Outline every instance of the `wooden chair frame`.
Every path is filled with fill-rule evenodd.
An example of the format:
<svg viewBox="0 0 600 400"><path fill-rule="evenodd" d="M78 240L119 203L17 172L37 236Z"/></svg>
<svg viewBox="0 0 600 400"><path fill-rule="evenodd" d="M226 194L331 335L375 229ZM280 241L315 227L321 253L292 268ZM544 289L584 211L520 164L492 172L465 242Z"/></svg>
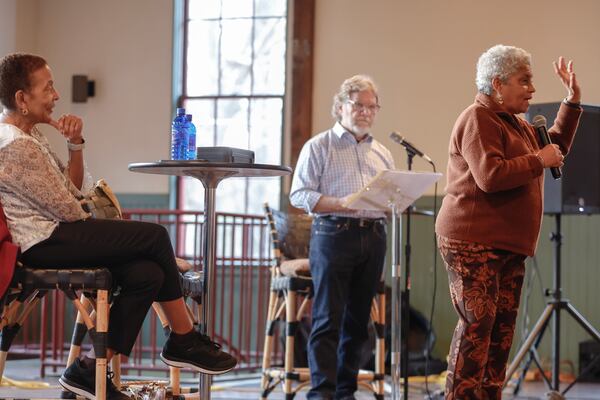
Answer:
<svg viewBox="0 0 600 400"><path fill-rule="evenodd" d="M0 380L2 379L8 352L13 341L27 317L49 290L62 290L71 301L78 311L78 317L91 334L93 344L96 355L96 384L95 391L97 400L106 400L106 385L107 363L106 355L109 307L108 301L112 283L110 272L105 268L89 269L36 269L27 267L19 263L16 268L14 275L8 290L0 304L2 308L0 326L2 333L0 340ZM77 292L83 292L95 295L94 308L86 307L79 298Z"/></svg>
<svg viewBox="0 0 600 400"><path fill-rule="evenodd" d="M180 275L181 283L184 297L192 299L198 306L196 316L189 307L186 308L190 318L196 327L201 319L202 305L203 281L203 272L188 271ZM85 312L78 308L77 317L72 337L67 365L70 365L80 354L83 341L88 330L87 325L84 321ZM169 367L169 381L167 389L172 398L190 399L190 400L199 398L198 394L195 389L185 388L181 388L180 383L180 368L174 367ZM120 365L121 357L116 354L111 361L112 370L114 374L113 378L113 382L120 390L124 386L121 381L121 369ZM169 325L166 317L159 303L155 302L151 306L159 319L164 331L167 336L170 331ZM92 301L88 298L82 298L81 302L84 308L90 310L93 306ZM146 382L140 381L130 381L128 385L141 384Z"/></svg>

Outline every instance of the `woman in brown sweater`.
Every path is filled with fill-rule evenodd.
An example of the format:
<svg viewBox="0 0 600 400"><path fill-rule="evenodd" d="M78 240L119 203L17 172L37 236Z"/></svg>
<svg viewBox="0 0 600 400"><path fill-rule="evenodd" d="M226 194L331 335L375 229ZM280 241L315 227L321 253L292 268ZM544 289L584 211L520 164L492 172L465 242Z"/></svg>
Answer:
<svg viewBox="0 0 600 400"><path fill-rule="evenodd" d="M532 81L531 56L525 50L511 46L497 45L484 52L478 61L476 82L478 91L475 102L462 112L456 122L450 139L446 194L436 224L439 248L448 271L451 299L459 317L450 348L446 395L448 400L500 399L507 361L513 337L524 273L525 257L533 255L538 239L543 211L543 168L561 167L573 140L581 112L580 92L571 61L566 64L561 56L554 64L554 70L568 93L549 132L553 144L542 147L532 126L516 115L526 112L535 89Z"/></svg>

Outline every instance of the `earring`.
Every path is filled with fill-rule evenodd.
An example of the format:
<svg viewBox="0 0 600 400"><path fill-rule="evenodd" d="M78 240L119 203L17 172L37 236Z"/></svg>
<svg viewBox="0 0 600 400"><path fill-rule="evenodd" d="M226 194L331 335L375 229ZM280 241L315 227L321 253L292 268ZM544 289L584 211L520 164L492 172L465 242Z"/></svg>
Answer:
<svg viewBox="0 0 600 400"><path fill-rule="evenodd" d="M503 98L501 94L498 94L497 99L497 100L499 104L503 104Z"/></svg>
<svg viewBox="0 0 600 400"><path fill-rule="evenodd" d="M21 111L24 116L28 114L28 109L25 108L21 110Z"/></svg>

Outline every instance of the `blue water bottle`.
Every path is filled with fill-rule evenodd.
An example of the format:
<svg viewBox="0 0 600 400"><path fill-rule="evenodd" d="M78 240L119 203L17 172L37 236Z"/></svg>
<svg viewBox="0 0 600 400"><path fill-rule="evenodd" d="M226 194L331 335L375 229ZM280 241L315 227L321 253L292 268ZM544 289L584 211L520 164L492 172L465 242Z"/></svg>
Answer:
<svg viewBox="0 0 600 400"><path fill-rule="evenodd" d="M177 113L172 123L171 134L171 160L184 160L187 158L188 140L188 136L186 127L187 121L184 108L177 108Z"/></svg>
<svg viewBox="0 0 600 400"><path fill-rule="evenodd" d="M196 128L192 121L192 114L186 114L187 124L188 143L187 156L187 160L196 160L197 156L196 137Z"/></svg>

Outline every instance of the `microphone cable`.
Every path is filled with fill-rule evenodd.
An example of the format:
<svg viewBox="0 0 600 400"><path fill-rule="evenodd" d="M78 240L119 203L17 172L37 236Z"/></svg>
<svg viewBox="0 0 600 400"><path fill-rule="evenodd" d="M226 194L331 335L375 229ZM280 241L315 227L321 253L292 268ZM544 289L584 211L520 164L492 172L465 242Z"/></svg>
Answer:
<svg viewBox="0 0 600 400"><path fill-rule="evenodd" d="M433 289L429 321L427 329L426 339L425 362L425 388L428 400L434 400L430 391L428 382L429 370L429 364L430 356L433 345L432 341L433 327L433 319L435 308L437 289L437 261L438 257L437 240L435 232L435 227L438 211L437 207L438 191L438 183L436 180L434 187L433 214L433 252L434 256L433 265ZM430 161L434 173L437 172L436 167L434 162Z"/></svg>

